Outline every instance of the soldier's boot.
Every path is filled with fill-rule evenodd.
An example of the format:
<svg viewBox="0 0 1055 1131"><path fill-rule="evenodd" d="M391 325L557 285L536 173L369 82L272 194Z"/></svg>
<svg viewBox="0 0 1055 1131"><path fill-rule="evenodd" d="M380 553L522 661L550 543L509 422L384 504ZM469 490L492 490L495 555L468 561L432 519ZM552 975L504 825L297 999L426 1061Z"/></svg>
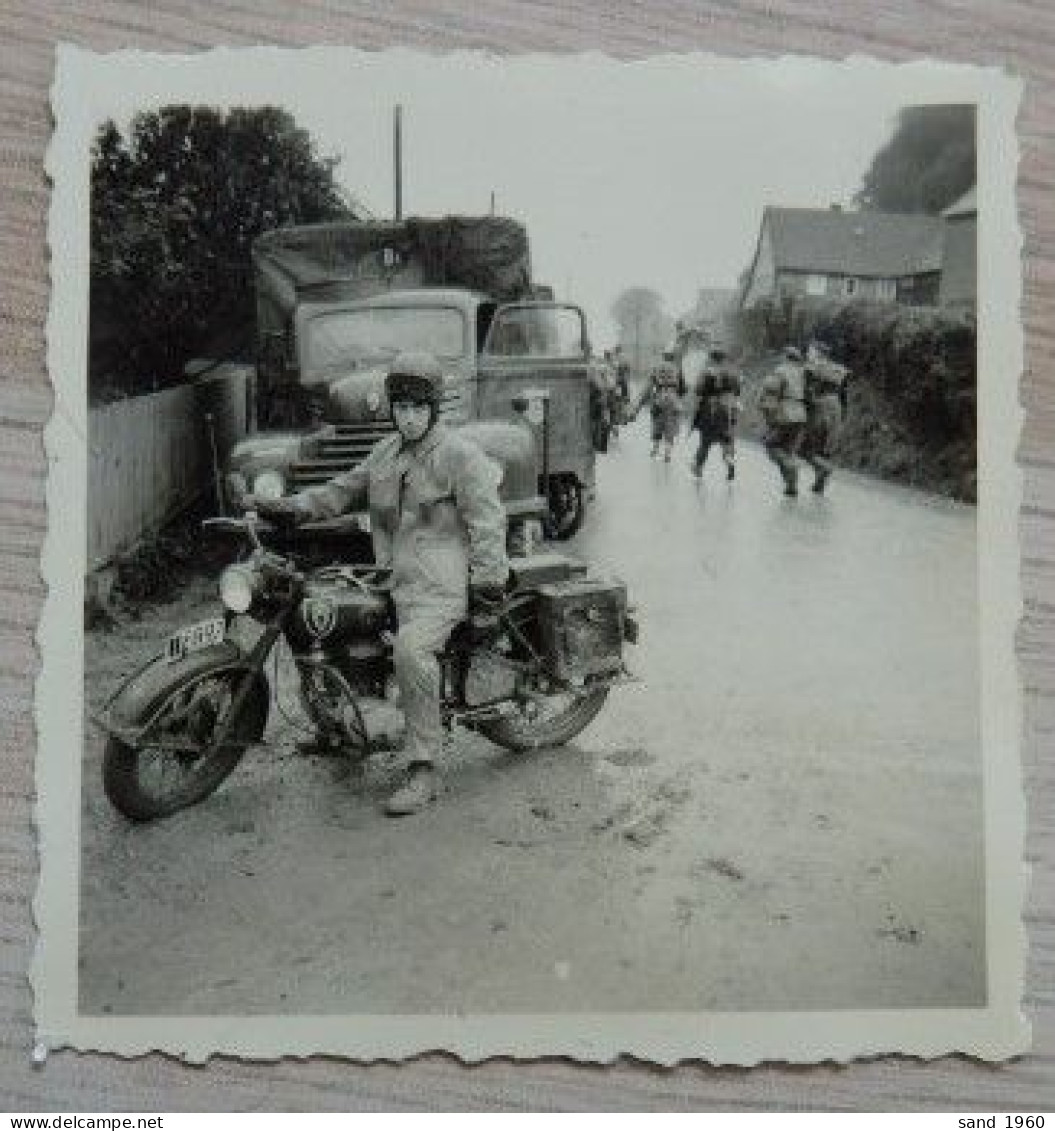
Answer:
<svg viewBox="0 0 1055 1131"><path fill-rule="evenodd" d="M733 456L728 454L724 456L726 467L726 475L727 481L733 481L735 477L735 461Z"/></svg>
<svg viewBox="0 0 1055 1131"><path fill-rule="evenodd" d="M831 465L826 461L817 460L814 465L815 478L812 487L813 493L823 494L827 483L831 476L832 472Z"/></svg>
<svg viewBox="0 0 1055 1131"><path fill-rule="evenodd" d="M790 497L794 497L798 495L797 481L798 477L797 468L789 463L786 458L780 464L781 472L785 485L784 494Z"/></svg>
<svg viewBox="0 0 1055 1131"><path fill-rule="evenodd" d="M650 458L654 458L659 454L660 441L656 439L653 443L650 455Z"/></svg>
<svg viewBox="0 0 1055 1131"><path fill-rule="evenodd" d="M411 765L406 782L389 797L385 804L385 813L389 816L406 816L418 813L434 801L438 792L438 775L433 763L419 762Z"/></svg>
<svg viewBox="0 0 1055 1131"><path fill-rule="evenodd" d="M671 461L672 451L672 444L669 440L664 443L664 462L668 463Z"/></svg>

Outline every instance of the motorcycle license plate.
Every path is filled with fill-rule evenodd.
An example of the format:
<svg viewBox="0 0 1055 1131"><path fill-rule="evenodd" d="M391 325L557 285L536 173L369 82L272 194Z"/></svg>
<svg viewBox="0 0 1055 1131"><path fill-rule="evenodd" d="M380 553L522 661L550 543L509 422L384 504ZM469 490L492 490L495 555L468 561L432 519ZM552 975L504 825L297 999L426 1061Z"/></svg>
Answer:
<svg viewBox="0 0 1055 1131"><path fill-rule="evenodd" d="M181 629L167 639L165 655L168 662L175 662L194 652L223 642L225 635L225 622L223 617L209 619Z"/></svg>

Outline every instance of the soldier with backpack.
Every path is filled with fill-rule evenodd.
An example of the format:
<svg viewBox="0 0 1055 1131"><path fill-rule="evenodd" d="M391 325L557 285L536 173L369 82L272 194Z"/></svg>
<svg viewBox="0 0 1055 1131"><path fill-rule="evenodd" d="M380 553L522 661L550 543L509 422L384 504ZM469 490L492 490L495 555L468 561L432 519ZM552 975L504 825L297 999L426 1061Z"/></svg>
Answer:
<svg viewBox="0 0 1055 1131"><path fill-rule="evenodd" d="M649 381L637 402L632 415L636 416L646 401L650 403L651 418L652 458L657 457L662 443L664 450L664 461L670 462L673 444L677 434L681 408L680 401L686 390L684 380L675 362L675 353L671 348L663 351L663 361L652 373Z"/></svg>
<svg viewBox="0 0 1055 1131"><path fill-rule="evenodd" d="M805 367L805 399L807 416L801 451L802 457L812 466L814 473L813 492L822 495L832 472L832 455L839 427L846 418L848 369L831 359L827 344L816 340L809 345Z"/></svg>
<svg viewBox="0 0 1055 1131"><path fill-rule="evenodd" d="M805 378L801 352L797 347L789 346L784 348L782 361L763 381L758 404L766 426L765 445L768 455L779 468L784 484L784 494L793 498L798 492L798 457L807 418L805 400Z"/></svg>
<svg viewBox="0 0 1055 1131"><path fill-rule="evenodd" d="M696 384L694 413L691 428L699 432L699 446L694 459L692 469L695 477L700 478L712 444L719 443L726 466L726 479L731 482L735 476L735 429L740 407L741 377L727 361L725 350L721 346L712 348L709 359Z"/></svg>

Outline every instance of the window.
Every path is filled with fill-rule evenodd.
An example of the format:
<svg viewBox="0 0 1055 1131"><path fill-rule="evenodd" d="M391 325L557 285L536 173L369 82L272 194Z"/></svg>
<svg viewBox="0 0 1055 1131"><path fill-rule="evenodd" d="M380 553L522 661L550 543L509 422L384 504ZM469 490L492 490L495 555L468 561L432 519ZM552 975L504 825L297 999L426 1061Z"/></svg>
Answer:
<svg viewBox="0 0 1055 1131"><path fill-rule="evenodd" d="M806 294L814 296L821 296L827 293L827 277L822 274L808 274L806 281Z"/></svg>
<svg viewBox="0 0 1055 1131"><path fill-rule="evenodd" d="M305 333L305 368L315 370L365 361L389 360L401 351L427 351L446 361L463 357L466 350L465 317L459 309L444 307L370 307L326 312L311 319Z"/></svg>
<svg viewBox="0 0 1055 1131"><path fill-rule="evenodd" d="M490 355L576 359L585 356L585 336L581 313L574 307L537 305L510 305L500 310L493 319L485 350Z"/></svg>
<svg viewBox="0 0 1055 1131"><path fill-rule="evenodd" d="M883 301L894 301L896 298L896 284L894 280L890 279L880 279L875 281L875 294L877 298Z"/></svg>
<svg viewBox="0 0 1055 1131"><path fill-rule="evenodd" d="M854 296L857 291L857 279L850 277L844 278L844 294L848 297Z"/></svg>

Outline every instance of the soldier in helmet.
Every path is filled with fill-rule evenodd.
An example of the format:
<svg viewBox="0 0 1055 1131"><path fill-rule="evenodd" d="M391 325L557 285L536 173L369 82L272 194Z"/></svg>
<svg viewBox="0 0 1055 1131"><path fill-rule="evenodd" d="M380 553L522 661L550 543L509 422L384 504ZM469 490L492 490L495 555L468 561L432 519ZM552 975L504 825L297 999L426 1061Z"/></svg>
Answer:
<svg viewBox="0 0 1055 1131"><path fill-rule="evenodd" d="M680 415L680 399L685 393L685 382L676 363L676 355L674 349L665 349L663 353L661 363L653 372L631 415L635 417L646 401L650 403L651 418L652 458L657 457L662 443L664 450L664 461L670 462L673 444L677 434Z"/></svg>
<svg viewBox="0 0 1055 1131"><path fill-rule="evenodd" d="M389 798L385 810L390 816L415 813L435 799L437 788L435 761L441 747L440 674L437 657L454 627L468 616L487 624L503 602L508 576L505 511L499 499L500 468L472 441L449 430L437 419L444 381L438 359L427 353L404 353L394 359L385 384L396 433L378 442L363 463L326 483L274 501L249 495L244 502L275 522L287 525L337 516L369 505L376 561L392 569L392 591L398 626L392 657L406 721L407 782Z"/></svg>
<svg viewBox="0 0 1055 1131"><path fill-rule="evenodd" d="M700 478L712 443L720 444L726 467L726 479L731 482L735 476L735 428L740 405L741 378L727 361L724 347L716 346L711 349L709 359L695 386L695 409L691 428L700 432L699 446L693 462L693 475Z"/></svg>
<svg viewBox="0 0 1055 1131"><path fill-rule="evenodd" d="M848 369L832 359L827 344L819 340L810 343L805 364L805 398L807 417L801 451L802 457L812 466L814 473L813 492L822 495L832 472L832 459L834 446L840 424L846 419Z"/></svg>
<svg viewBox="0 0 1055 1131"><path fill-rule="evenodd" d="M784 349L781 363L763 380L759 402L759 407L766 425L765 447L770 458L777 464L784 482L785 495L796 496L798 492L798 454L802 441L806 418L804 375L801 352L797 347L789 346Z"/></svg>

